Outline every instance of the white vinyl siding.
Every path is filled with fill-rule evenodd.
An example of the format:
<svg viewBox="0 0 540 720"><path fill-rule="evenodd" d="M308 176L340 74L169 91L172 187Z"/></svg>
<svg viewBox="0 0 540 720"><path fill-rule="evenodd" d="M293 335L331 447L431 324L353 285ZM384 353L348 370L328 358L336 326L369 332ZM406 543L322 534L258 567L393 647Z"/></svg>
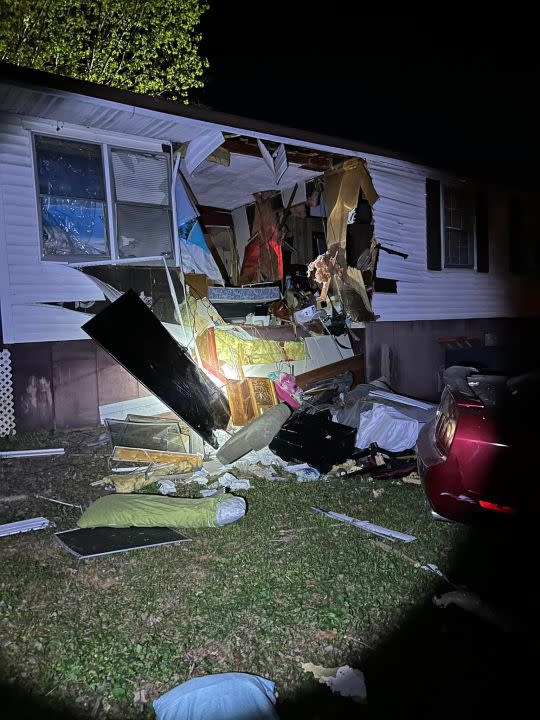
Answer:
<svg viewBox="0 0 540 720"><path fill-rule="evenodd" d="M380 252L377 270L378 276L397 280L397 294L375 294L373 305L375 314L380 316L380 321L465 319L470 318L513 317L527 314L526 289L508 270L508 220L504 194L489 207L489 272L480 273L468 268L444 268L440 271L427 270L426 243L426 177L439 177L442 183L453 180L408 162L372 157L368 159L368 167L379 198L373 209L375 233L378 243L409 254L407 260Z"/></svg>

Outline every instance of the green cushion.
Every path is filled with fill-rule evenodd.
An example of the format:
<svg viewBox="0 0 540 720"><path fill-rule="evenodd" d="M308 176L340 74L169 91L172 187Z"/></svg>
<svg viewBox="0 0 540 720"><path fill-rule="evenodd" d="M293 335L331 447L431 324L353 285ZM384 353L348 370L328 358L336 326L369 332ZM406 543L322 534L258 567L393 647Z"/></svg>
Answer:
<svg viewBox="0 0 540 720"><path fill-rule="evenodd" d="M138 494L113 494L98 499L85 511L77 523L80 528L109 527L162 527L181 528L218 527L216 512L218 505L234 496L226 493L218 497L198 498L175 498L158 495Z"/></svg>

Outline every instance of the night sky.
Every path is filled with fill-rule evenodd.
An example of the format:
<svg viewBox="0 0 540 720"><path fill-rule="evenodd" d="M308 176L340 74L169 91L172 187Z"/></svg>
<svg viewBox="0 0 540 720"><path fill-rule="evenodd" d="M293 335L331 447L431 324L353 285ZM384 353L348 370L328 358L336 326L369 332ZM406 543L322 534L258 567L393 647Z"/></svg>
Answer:
<svg viewBox="0 0 540 720"><path fill-rule="evenodd" d="M472 29L464 33L461 24L449 26L442 16L432 30L421 29L409 21L402 28L388 7L387 15L371 19L339 2L320 6L300 3L307 11L292 17L280 11L288 4L259 5L228 2L213 2L202 23L203 41L202 52L210 61L205 88L193 94L193 100L214 109L376 145L463 173L527 185L535 182L536 166L540 161L538 98L538 62L533 53L525 57L526 37L522 37L524 47L515 49L510 28L500 37L484 26L482 34ZM330 17L324 8L342 8Z"/></svg>

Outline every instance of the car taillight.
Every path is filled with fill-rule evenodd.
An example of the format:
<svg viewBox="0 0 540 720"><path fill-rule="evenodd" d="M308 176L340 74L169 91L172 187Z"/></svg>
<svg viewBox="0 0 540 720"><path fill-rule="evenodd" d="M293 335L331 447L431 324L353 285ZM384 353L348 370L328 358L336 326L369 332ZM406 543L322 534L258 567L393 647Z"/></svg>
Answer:
<svg viewBox="0 0 540 720"><path fill-rule="evenodd" d="M438 449L445 457L448 455L455 435L457 424L457 411L455 402L450 389L446 387L442 394L436 417L435 436L435 442Z"/></svg>

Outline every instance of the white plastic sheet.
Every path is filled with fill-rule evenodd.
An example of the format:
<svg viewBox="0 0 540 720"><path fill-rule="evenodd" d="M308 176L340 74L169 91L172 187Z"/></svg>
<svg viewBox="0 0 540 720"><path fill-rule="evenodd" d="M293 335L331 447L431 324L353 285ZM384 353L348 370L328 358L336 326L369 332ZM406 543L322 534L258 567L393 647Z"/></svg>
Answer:
<svg viewBox="0 0 540 720"><path fill-rule="evenodd" d="M400 452L412 448L416 443L418 435L423 423L402 413L394 407L381 404L374 404L372 408L360 413L358 429L355 444L357 448L366 449L374 442L381 448L393 452Z"/></svg>

